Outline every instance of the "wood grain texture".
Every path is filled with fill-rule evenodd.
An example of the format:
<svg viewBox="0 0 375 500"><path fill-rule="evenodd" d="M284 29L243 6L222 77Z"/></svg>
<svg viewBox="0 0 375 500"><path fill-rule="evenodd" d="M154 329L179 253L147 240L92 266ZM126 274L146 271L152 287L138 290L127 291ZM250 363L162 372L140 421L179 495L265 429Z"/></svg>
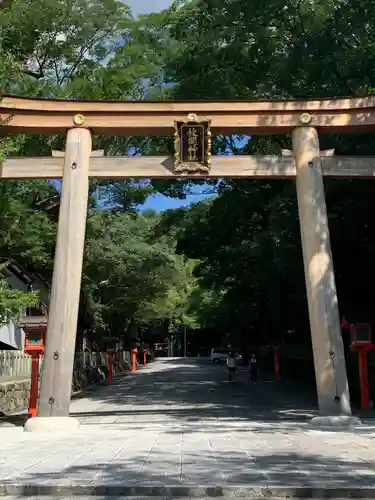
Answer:
<svg viewBox="0 0 375 500"><path fill-rule="evenodd" d="M84 117L82 126L89 129L95 134L127 136L173 135L174 120L186 120L188 113L194 113L203 118L210 118L212 122L212 134L234 133L259 134L290 133L294 127L301 125L300 117L303 112L311 114L310 125L329 132L352 132L364 130L372 130L375 126L375 96L360 98L288 101L200 101L182 102L154 101L150 102L142 101L108 102L103 101L49 100L3 96L0 101L0 127L5 132L19 133L34 132L50 134L61 133L74 126L74 116L78 114Z"/></svg>
<svg viewBox="0 0 375 500"><path fill-rule="evenodd" d="M317 111L322 109L334 111L358 109L365 109L375 107L375 94L363 97L335 98L288 100L223 100L212 101L208 100L200 101L149 101L145 100L139 101L130 100L124 101L117 101L46 99L45 98L4 95L0 98L0 107L12 112L16 110L50 112L69 112L77 114L95 110L102 113L113 112L129 112L133 111L140 112L189 112L193 107L195 111L208 113L217 111L236 112L249 112L260 111L264 112L275 111L291 111L306 112Z"/></svg>
<svg viewBox="0 0 375 500"><path fill-rule="evenodd" d="M140 179L157 178L245 178L270 178L279 179L296 177L296 171L294 159L288 156L238 156L226 157L214 156L210 174L193 174L182 176L173 172L173 158L157 157L99 157L95 155L90 157L89 172L89 177L93 179L123 179L136 178ZM19 158L10 158L0 163L0 178L7 179L62 179L64 159L61 155L53 157ZM322 156L321 160L323 176L337 178L356 178L375 179L375 157L360 157Z"/></svg>
<svg viewBox="0 0 375 500"><path fill-rule="evenodd" d="M91 150L91 133L85 129L70 129L67 135L65 158L60 160L64 162L62 190L52 285L47 333L38 410L38 417L69 417L69 411L78 314L87 210L89 183L88 175ZM50 401L51 396L55 401Z"/></svg>
<svg viewBox="0 0 375 500"><path fill-rule="evenodd" d="M94 150L96 151L92 151L90 155L90 158L99 157L103 157L104 155L104 150ZM65 157L65 151L52 150L52 157L55 158Z"/></svg>
<svg viewBox="0 0 375 500"><path fill-rule="evenodd" d="M308 302L318 399L320 412L322 416L345 415L351 415L350 401L345 360L333 267L323 181L322 168L322 161L319 155L319 141L317 131L312 127L299 127L293 131L293 151L297 170L296 182L306 285ZM334 352L334 365L330 357L330 351ZM334 400L337 394L340 398L339 404Z"/></svg>

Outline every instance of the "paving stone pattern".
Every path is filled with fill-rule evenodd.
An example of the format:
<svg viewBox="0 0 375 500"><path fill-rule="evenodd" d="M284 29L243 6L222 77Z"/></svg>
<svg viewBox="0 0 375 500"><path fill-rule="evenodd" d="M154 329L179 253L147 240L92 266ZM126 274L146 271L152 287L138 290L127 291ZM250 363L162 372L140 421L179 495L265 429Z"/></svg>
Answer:
<svg viewBox="0 0 375 500"><path fill-rule="evenodd" d="M68 488L90 494L96 491L94 487L195 487L252 488L303 487L358 488L375 487L375 424L370 420L354 430L317 430L309 427L308 420L317 413L307 394L304 398L274 381L261 380L256 386L248 386L246 370L240 370L237 384L228 384L225 366L211 365L207 360L199 359L163 359L138 372L115 379L112 386L102 386L88 392L86 397L71 402L71 414L81 421L81 431L72 435L40 435L24 433L21 426L22 418L14 419L15 425L0 426L0 485L10 487L5 491L12 492L11 485Z"/></svg>

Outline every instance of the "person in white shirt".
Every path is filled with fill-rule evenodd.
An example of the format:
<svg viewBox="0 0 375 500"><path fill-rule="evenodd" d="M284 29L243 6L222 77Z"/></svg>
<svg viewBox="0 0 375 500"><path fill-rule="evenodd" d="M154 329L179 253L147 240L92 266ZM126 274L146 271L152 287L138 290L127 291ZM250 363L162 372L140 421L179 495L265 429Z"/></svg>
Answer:
<svg viewBox="0 0 375 500"><path fill-rule="evenodd" d="M236 377L236 359L234 351L233 350L229 352L229 355L227 359L227 363L229 379L229 382L233 382L234 384Z"/></svg>

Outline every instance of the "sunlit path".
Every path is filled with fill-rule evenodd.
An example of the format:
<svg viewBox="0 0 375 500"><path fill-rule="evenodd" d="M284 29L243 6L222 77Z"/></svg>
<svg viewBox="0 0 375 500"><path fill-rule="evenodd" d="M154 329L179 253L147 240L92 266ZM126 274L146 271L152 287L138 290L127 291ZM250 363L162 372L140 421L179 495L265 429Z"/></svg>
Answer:
<svg viewBox="0 0 375 500"><path fill-rule="evenodd" d="M0 482L10 494L25 494L24 486L29 485L28 494L98 494L118 495L191 496L204 497L211 493L207 488L218 487L221 495L233 495L235 487L246 488L250 495L254 488L283 488L290 494L291 488L305 487L358 488L375 485L375 452L372 444L375 428L369 424L350 430L314 430L307 422L315 413L314 406L307 396L302 400L273 381L261 380L257 386L248 386L246 369L240 369L237 383L231 386L227 381L226 367L199 359L161 359L136 373L117 378L112 386L102 385L87 392L85 397L71 402L71 413L81 421L81 430L73 435L27 434L18 426L0 427L0 453L4 459L0 465Z"/></svg>
<svg viewBox="0 0 375 500"><path fill-rule="evenodd" d="M225 365L214 365L205 359L166 358L157 360L146 369L128 377L117 379L113 386L97 389L86 399L72 403L71 410L83 425L102 425L120 429L123 425L141 430L146 426L178 426L182 428L207 425L221 426L229 422L233 425L240 425L264 421L295 420L306 422L316 414L313 401L307 397L302 401L291 394L280 389L281 386L268 379L261 379L257 385L252 386L248 385L248 374L245 368L239 368L236 384L229 384L227 380L227 371Z"/></svg>

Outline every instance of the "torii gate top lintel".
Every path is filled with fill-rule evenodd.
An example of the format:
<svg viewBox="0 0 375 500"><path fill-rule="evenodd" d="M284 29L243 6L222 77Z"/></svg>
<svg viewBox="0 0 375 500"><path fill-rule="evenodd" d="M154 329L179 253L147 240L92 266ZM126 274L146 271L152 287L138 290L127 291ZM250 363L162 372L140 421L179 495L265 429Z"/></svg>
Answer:
<svg viewBox="0 0 375 500"><path fill-rule="evenodd" d="M173 120L185 120L189 113L194 113L201 117L211 118L211 129L213 134L231 133L260 134L289 133L296 127L306 125L321 129L325 132L352 132L370 130L375 127L375 95L358 98L340 98L307 100L229 101L107 101L44 99L4 95L0 100L0 129L7 133L22 133L26 132L52 134L66 131L67 129L78 126L91 129L94 134L126 136L172 135L174 131Z"/></svg>

